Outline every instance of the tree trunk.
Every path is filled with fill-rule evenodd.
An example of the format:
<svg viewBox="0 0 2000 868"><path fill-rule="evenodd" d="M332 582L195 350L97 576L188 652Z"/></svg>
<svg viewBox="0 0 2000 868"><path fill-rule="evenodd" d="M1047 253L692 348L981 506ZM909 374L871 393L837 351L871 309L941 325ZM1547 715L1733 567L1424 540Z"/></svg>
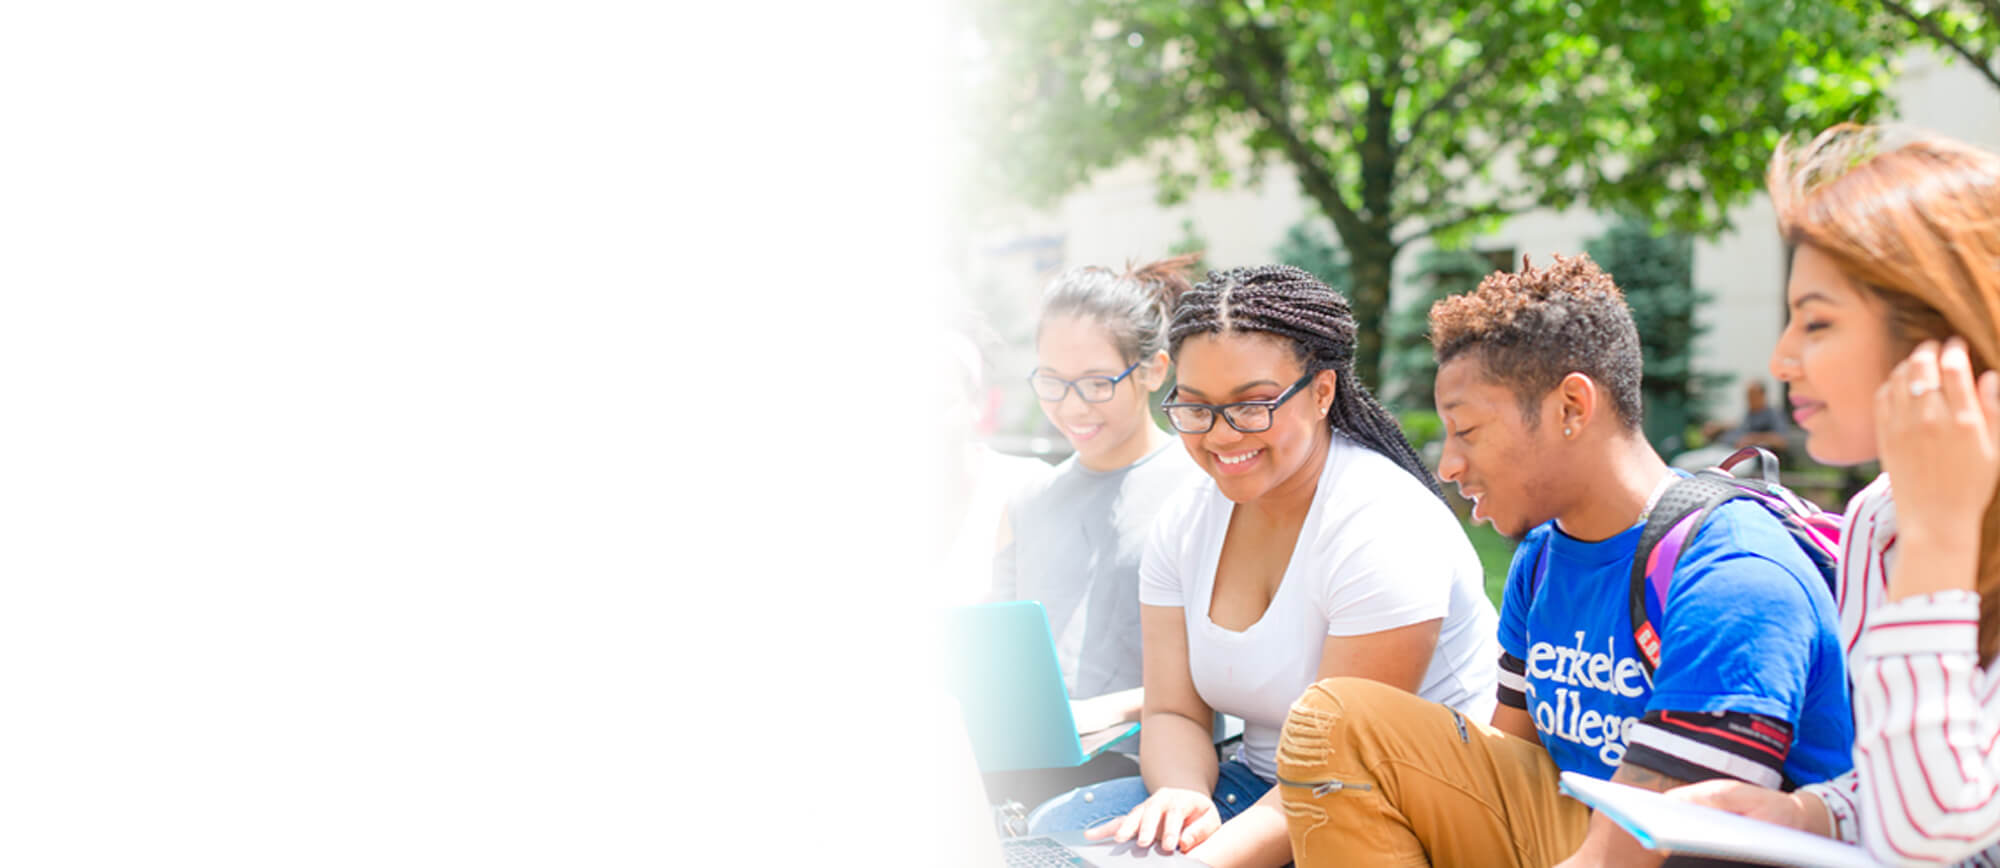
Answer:
<svg viewBox="0 0 2000 868"><path fill-rule="evenodd" d="M1360 159L1360 207L1354 232L1342 232L1352 262L1352 308L1357 324L1355 374L1370 391L1379 394L1384 391L1381 370L1388 319L1394 261L1399 251L1390 234L1393 225L1391 201L1398 153L1392 142L1392 92L1389 88L1370 85L1363 117L1365 136L1357 142Z"/></svg>
<svg viewBox="0 0 2000 868"><path fill-rule="evenodd" d="M1351 307L1357 324L1356 345L1354 361L1355 375L1374 394L1380 395L1385 387L1381 379L1381 364L1384 351L1394 262L1399 249L1385 236L1377 238L1348 238L1343 240L1349 257L1352 282Z"/></svg>
<svg viewBox="0 0 2000 868"><path fill-rule="evenodd" d="M1278 122L1279 115L1269 113L1266 118L1284 141L1304 192L1320 206L1321 213L1329 219L1348 255L1352 286L1351 308L1357 322L1355 374L1373 393L1381 389L1380 377L1394 260L1401 249L1392 236L1391 197L1397 152L1389 143L1390 103L1382 91L1371 91L1367 116L1370 133L1359 143L1361 155L1361 201L1358 208L1348 203L1325 157Z"/></svg>

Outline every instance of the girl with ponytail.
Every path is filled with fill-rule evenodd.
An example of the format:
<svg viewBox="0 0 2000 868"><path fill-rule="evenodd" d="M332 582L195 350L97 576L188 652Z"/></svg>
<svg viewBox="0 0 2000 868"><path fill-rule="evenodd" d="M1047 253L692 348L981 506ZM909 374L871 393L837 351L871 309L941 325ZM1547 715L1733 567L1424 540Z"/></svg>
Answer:
<svg viewBox="0 0 2000 868"><path fill-rule="evenodd" d="M1029 485L1008 506L995 576L997 600L1036 600L1045 606L1078 730L1086 733L1138 719L1142 701L1138 575L1144 539L1160 505L1175 491L1201 476L1182 449L1153 420L1150 397L1168 377L1167 326L1178 298L1190 287L1185 273L1195 257L1182 256L1119 271L1093 266L1070 269L1057 277L1043 295L1036 336L1037 365L1028 378L1044 413L1075 450L1050 476ZM1137 773L1136 744L1127 741L1078 768L992 773L986 777L989 798L1031 805L1080 785Z"/></svg>

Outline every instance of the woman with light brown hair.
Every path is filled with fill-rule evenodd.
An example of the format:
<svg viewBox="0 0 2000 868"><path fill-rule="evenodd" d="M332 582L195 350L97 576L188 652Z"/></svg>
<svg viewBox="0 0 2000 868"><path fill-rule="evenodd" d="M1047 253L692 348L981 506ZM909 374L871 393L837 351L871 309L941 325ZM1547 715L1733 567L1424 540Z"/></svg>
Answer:
<svg viewBox="0 0 2000 868"><path fill-rule="evenodd" d="M2000 548L2000 373L1991 368L2000 355L2000 156L1936 137L1891 144L1885 130L1843 124L1801 148L1779 147L1767 180L1792 259L1787 294L1789 321L1770 362L1774 376L1789 385L1793 418L1807 434L1806 451L1823 464L1853 465L1879 459L1884 472L1850 502L1837 589L1855 713L1854 772L1786 794L1734 782L1709 781L1674 791L1689 800L1863 844L1877 860L1897 864L1951 863L1979 855L2000 857L2000 718Z"/></svg>

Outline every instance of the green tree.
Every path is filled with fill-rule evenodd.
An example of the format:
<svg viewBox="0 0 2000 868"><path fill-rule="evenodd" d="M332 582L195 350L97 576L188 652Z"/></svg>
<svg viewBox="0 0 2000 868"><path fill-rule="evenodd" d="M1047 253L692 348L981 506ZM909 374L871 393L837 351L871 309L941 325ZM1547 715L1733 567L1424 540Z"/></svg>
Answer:
<svg viewBox="0 0 2000 868"><path fill-rule="evenodd" d="M1330 287L1344 295L1351 294L1351 282L1344 251L1339 245L1317 229L1311 220L1302 220L1289 227L1282 241L1274 250L1272 255L1278 263L1292 265L1313 274Z"/></svg>
<svg viewBox="0 0 2000 868"><path fill-rule="evenodd" d="M1400 250L1424 237L1450 247L1513 214L1587 201L1599 208L1624 208L1685 230L1719 228L1728 207L1758 186L1766 157L1781 133L1872 114L1883 106L1888 66L1877 32L1850 9L1813 0L1426 0L1358 0L1291 3L1243 0L976 0L975 21L985 45L981 91L969 115L982 124L976 139L993 150L986 182L1033 204L1046 203L1108 166L1139 158L1155 165L1162 199L1174 202L1200 183L1234 184L1241 169L1253 180L1274 160L1290 167L1301 190L1331 223L1349 263L1359 336L1357 374L1376 383L1393 268Z"/></svg>
<svg viewBox="0 0 2000 868"><path fill-rule="evenodd" d="M1859 13L1874 16L1879 25L1902 40L1929 44L1967 63L1993 87L2000 90L2000 0L1844 0L1845 5Z"/></svg>
<svg viewBox="0 0 2000 868"><path fill-rule="evenodd" d="M1639 334L1643 360L1644 430L1649 440L1664 453L1677 450L1689 425L1704 420L1706 402L1729 377L1695 371L1694 341L1706 330L1697 323L1696 310L1711 297L1693 287L1693 238L1684 234L1659 234L1646 221L1627 217L1618 221L1601 236L1585 244L1589 256L1612 277L1624 293Z"/></svg>
<svg viewBox="0 0 2000 868"><path fill-rule="evenodd" d="M1415 283L1419 293L1393 314L1389 324L1389 348L1385 366L1388 377L1388 401L1398 409L1407 412L1431 410L1434 406L1435 382L1437 370L1434 351L1429 340L1429 310L1435 302L1444 298L1474 291L1482 279L1494 270L1488 259L1465 249L1432 248L1419 257Z"/></svg>
<svg viewBox="0 0 2000 868"><path fill-rule="evenodd" d="M1197 254L1198 258L1190 268L1195 280L1199 281L1209 267L1206 252L1209 245L1205 237L1200 234L1191 218L1184 218L1181 224L1182 238L1169 246L1169 255Z"/></svg>

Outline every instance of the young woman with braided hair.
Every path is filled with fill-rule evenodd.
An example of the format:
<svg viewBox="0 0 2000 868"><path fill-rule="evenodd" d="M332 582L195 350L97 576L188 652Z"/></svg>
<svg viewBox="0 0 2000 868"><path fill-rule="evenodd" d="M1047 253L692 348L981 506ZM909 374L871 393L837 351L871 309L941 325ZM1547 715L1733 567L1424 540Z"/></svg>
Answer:
<svg viewBox="0 0 2000 868"><path fill-rule="evenodd" d="M1223 289L1191 294L1177 312L1170 339L1176 348L1193 335L1235 331L1265 334L1291 341L1291 350L1307 373L1332 372L1341 388L1329 387L1334 396L1325 416L1328 425L1393 460L1441 498L1437 483L1423 466L1394 418L1351 373L1357 326L1346 301L1308 272L1291 266L1276 265L1234 270L1223 277Z"/></svg>
<svg viewBox="0 0 2000 868"><path fill-rule="evenodd" d="M1274 784L1278 732L1293 701L1316 679L1342 675L1374 679L1482 718L1491 708L1496 680L1495 613L1485 597L1478 557L1392 418L1352 374L1356 324L1344 298L1306 272L1285 265L1213 273L1180 300L1168 341L1180 378L1164 407L1188 454L1211 478L1163 507L1142 560L1139 595L1145 654L1142 775L1075 790L1038 808L1029 821L1034 832L1090 828L1092 836L1189 853L1213 866L1283 865L1292 858ZM1244 719L1244 740L1233 760L1218 764L1211 726L1217 712Z"/></svg>

